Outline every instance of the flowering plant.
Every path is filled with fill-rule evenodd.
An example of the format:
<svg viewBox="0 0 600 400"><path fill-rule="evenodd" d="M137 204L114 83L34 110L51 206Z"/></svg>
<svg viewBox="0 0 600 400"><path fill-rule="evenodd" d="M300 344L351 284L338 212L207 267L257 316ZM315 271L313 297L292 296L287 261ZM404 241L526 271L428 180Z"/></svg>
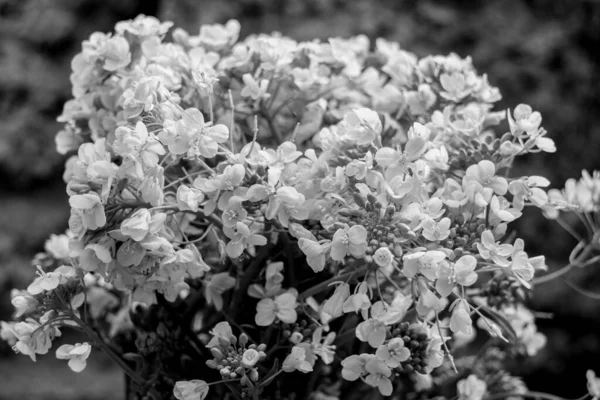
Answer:
<svg viewBox="0 0 600 400"><path fill-rule="evenodd" d="M541 125L541 114L522 104L507 112L492 110L501 93L476 72L470 59L452 55L420 58L381 38L372 46L366 37L300 42L275 34L251 36L239 42L239 23L203 26L195 37L148 16L116 24L114 34L93 33L72 62L73 95L58 120L66 123L55 139L61 154L77 152L68 159L64 175L71 211L67 233L52 236L35 260L39 274L26 290L14 291L15 321L2 323L0 336L33 360L48 352L62 328L83 330L89 342L60 346L55 352L75 373L84 369L93 346L101 348L124 369L131 383L130 397L189 400L209 398L296 399L343 399L372 392L382 396L437 396L472 400L532 397L523 382L503 369L505 360L536 353L546 343L525 303L531 287L563 275L571 268L597 262L600 176L585 173L581 182L568 181L565 191L546 190L548 180L540 176L508 176L515 156L557 150ZM534 275L547 269L543 256L530 256L508 224L521 217L524 207L537 207L581 240L567 267L540 277ZM590 237L581 237L560 218L568 210L580 214ZM590 396L598 397L598 382L592 370L588 375ZM509 131L497 136L502 119L507 118ZM485 346L473 354L475 338Z"/></svg>

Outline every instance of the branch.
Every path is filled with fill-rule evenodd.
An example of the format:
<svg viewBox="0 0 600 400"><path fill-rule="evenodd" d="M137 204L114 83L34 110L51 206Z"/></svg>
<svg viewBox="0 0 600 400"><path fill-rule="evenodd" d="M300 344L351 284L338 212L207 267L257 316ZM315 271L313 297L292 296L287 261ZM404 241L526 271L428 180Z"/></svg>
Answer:
<svg viewBox="0 0 600 400"><path fill-rule="evenodd" d="M588 244L574 260L570 260L569 264L553 272L543 276L533 279L532 282L533 285L540 285L551 281L568 273L573 267L581 265L583 261L593 250L591 246Z"/></svg>

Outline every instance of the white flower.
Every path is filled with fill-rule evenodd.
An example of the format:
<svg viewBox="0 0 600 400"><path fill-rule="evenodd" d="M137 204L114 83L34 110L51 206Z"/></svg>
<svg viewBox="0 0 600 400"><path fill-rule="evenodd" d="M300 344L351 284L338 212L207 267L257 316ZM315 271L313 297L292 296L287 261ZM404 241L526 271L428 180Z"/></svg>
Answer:
<svg viewBox="0 0 600 400"><path fill-rule="evenodd" d="M481 160L478 164L469 166L466 171L464 179L467 182L477 182L485 188L491 188L497 195L505 195L508 189L508 183L505 178L496 175L496 168L495 164L488 160Z"/></svg>
<svg viewBox="0 0 600 400"><path fill-rule="evenodd" d="M542 117L540 113L536 111L534 112L530 106L525 104L519 104L514 110L512 117L510 111L507 111L507 115L511 133L516 136L522 133L532 134L538 130L542 121Z"/></svg>
<svg viewBox="0 0 600 400"><path fill-rule="evenodd" d="M587 387L589 395L592 396L592 400L596 400L600 399L600 378L597 378L595 372L591 370L588 370L586 374L587 382Z"/></svg>
<svg viewBox="0 0 600 400"><path fill-rule="evenodd" d="M11 303L15 307L16 311L15 317L19 317L26 313L27 313L35 309L39 303L36 298L25 293L26 294L21 294L16 296L12 298Z"/></svg>
<svg viewBox="0 0 600 400"><path fill-rule="evenodd" d="M393 338L385 345L379 346L376 352L377 357L384 362L387 366L391 368L395 368L399 366L401 362L405 361L410 357L410 353L409 349L405 347L404 342L401 338Z"/></svg>
<svg viewBox="0 0 600 400"><path fill-rule="evenodd" d="M271 96L267 91L268 89L269 81L265 79L259 81L255 80L253 76L247 73L242 76L244 86L240 94L244 97L250 97L254 100L267 99Z"/></svg>
<svg viewBox="0 0 600 400"><path fill-rule="evenodd" d="M98 195L90 193L80 195L74 195L70 197L69 202L73 212L79 213L82 219L83 227L90 230L95 230L106 225L106 217L104 212L104 208Z"/></svg>
<svg viewBox="0 0 600 400"><path fill-rule="evenodd" d="M288 372L292 372L296 370L300 371L304 373L311 372L313 369L312 365L306 360L306 354L305 349L297 346L293 346L291 353L287 356L282 365L283 371Z"/></svg>
<svg viewBox="0 0 600 400"><path fill-rule="evenodd" d="M294 323L297 318L297 314L296 310L297 304L297 297L296 292L290 291L275 297L275 299L266 298L261 300L256 306L257 312L255 318L256 324L260 326L267 326L272 324L276 318L285 323Z"/></svg>
<svg viewBox="0 0 600 400"><path fill-rule="evenodd" d="M27 289L27 292L32 295L36 295L46 291L49 291L57 288L61 284L65 283L68 279L76 276L76 272L75 269L69 266L61 266L52 272L46 273L38 266L38 277L31 283Z"/></svg>
<svg viewBox="0 0 600 400"><path fill-rule="evenodd" d="M260 354L257 350L253 349L248 349L244 351L241 362L243 366L247 368L251 368L255 366L256 364L260 359Z"/></svg>
<svg viewBox="0 0 600 400"><path fill-rule="evenodd" d="M460 400L481 400L486 393L487 387L485 381L481 380L474 375L470 375L467 379L460 380L457 384L458 398Z"/></svg>
<svg viewBox="0 0 600 400"><path fill-rule="evenodd" d="M361 225L355 225L343 229L341 228L336 231L333 237L331 245L331 258L337 261L342 261L346 255L351 255L357 258L361 258L364 254L367 248L367 243L366 241L368 233L366 229Z"/></svg>
<svg viewBox="0 0 600 400"><path fill-rule="evenodd" d="M173 394L177 400L201 400L205 399L207 395L209 390L209 386L205 381L199 380L193 380L189 381L180 381L176 382L173 390Z"/></svg>
<svg viewBox="0 0 600 400"><path fill-rule="evenodd" d="M446 239L450 234L450 230L451 222L449 218L444 218L437 222L432 219L428 219L423 222L423 231L422 233L425 238L430 241L438 241Z"/></svg>
<svg viewBox="0 0 600 400"><path fill-rule="evenodd" d="M299 247L306 256L308 265L312 268L315 273L319 272L323 270L325 266L326 258L325 252L327 247L321 244L315 240L309 238L301 237L298 242Z"/></svg>
<svg viewBox="0 0 600 400"><path fill-rule="evenodd" d="M223 300L222 295L225 291L229 290L234 287L236 283L236 279L228 274L227 272L217 274L213 275L209 283L205 287L205 298L209 304L213 304L217 310L223 310Z"/></svg>
<svg viewBox="0 0 600 400"><path fill-rule="evenodd" d="M344 313L356 312L360 311L367 310L371 307L371 303L369 295L369 288L368 283L363 281L356 286L354 294L350 295L344 303L343 308Z"/></svg>
<svg viewBox="0 0 600 400"><path fill-rule="evenodd" d="M377 137L381 134L382 128L382 124L378 114L376 112L366 108L359 108L349 112L344 115L344 125L346 129L345 135L346 137L359 145L363 145L371 143Z"/></svg>
<svg viewBox="0 0 600 400"><path fill-rule="evenodd" d="M122 222L121 227L121 233L125 236L131 237L134 241L142 241L147 235L149 230L152 217L149 210L145 208L141 208L130 215L127 219Z"/></svg>
<svg viewBox="0 0 600 400"><path fill-rule="evenodd" d="M367 314L366 310L363 310L363 316L366 320L357 325L355 331L356 337L363 342L368 342L372 347L377 348L383 344L386 338L387 326L400 322L405 315L412 302L412 298L398 293L390 304L380 301L374 303L370 309L371 318L366 319Z"/></svg>
<svg viewBox="0 0 600 400"><path fill-rule="evenodd" d="M437 272L440 267L440 263L447 257L442 251L437 250L425 251L427 252L420 251L410 254L408 254L403 257L404 265L402 272L408 279L414 278L417 273L420 273L424 276L432 281L436 279Z"/></svg>
<svg viewBox="0 0 600 400"><path fill-rule="evenodd" d="M465 300L461 299L455 305L453 309L450 321L450 327L453 332L460 332L466 334L472 334L472 322L471 318L469 314L470 309L468 304Z"/></svg>
<svg viewBox="0 0 600 400"><path fill-rule="evenodd" d="M209 348L214 347L219 345L219 338L230 340L230 338L233 334L231 327L228 322L219 322L210 332L213 336L212 338L206 346Z"/></svg>
<svg viewBox="0 0 600 400"><path fill-rule="evenodd" d="M373 259L376 264L381 268L380 270L388 277L393 271L393 264L394 256L392 252L390 251L388 247L379 247L373 255Z"/></svg>
<svg viewBox="0 0 600 400"><path fill-rule="evenodd" d="M66 235L59 235L51 234L49 239L45 242L44 247L45 251L52 255L56 259L62 260L69 258L69 242L70 238Z"/></svg>
<svg viewBox="0 0 600 400"><path fill-rule="evenodd" d="M241 26L237 20L230 20L224 25L219 24L209 25L203 25L200 29L200 33L198 38L201 43L212 48L217 49L233 44L238 39Z"/></svg>
<svg viewBox="0 0 600 400"><path fill-rule="evenodd" d="M507 258L513 251L513 246L509 244L496 244L493 234L490 230L485 230L481 236L481 243L477 243L477 248L481 256L486 260L490 259L498 265L504 267L509 265Z"/></svg>
<svg viewBox="0 0 600 400"><path fill-rule="evenodd" d="M197 213L200 204L204 201L204 193L197 189L189 187L185 185L180 185L177 191L177 203L180 210L183 211L189 210Z"/></svg>
<svg viewBox="0 0 600 400"><path fill-rule="evenodd" d="M365 382L370 385L379 389L380 393L384 396L390 396L393 391L393 386L391 381L389 378L391 377L392 373L391 369L382 361L376 358L374 358L367 362L365 366L365 370L368 374L365 379Z"/></svg>
<svg viewBox="0 0 600 400"><path fill-rule="evenodd" d="M56 351L56 357L59 359L64 359L69 360L68 365L74 372L81 372L86 366L86 361L90 354L92 348L90 344L86 343L80 344L79 343L75 345L70 345L66 344L59 347Z"/></svg>
<svg viewBox="0 0 600 400"><path fill-rule="evenodd" d="M478 275L474 271L477 265L477 261L474 256L468 255L464 255L455 262L454 269L454 275L457 283L464 286L470 286L476 282Z"/></svg>
<svg viewBox="0 0 600 400"><path fill-rule="evenodd" d="M338 284L332 296L326 300L322 307L322 311L328 315L330 319L334 319L340 317L343 313L343 305L350 295L350 286L346 283L342 283L344 282Z"/></svg>
<svg viewBox="0 0 600 400"><path fill-rule="evenodd" d="M42 324L48 321L49 316L46 315L41 318L39 322L30 318L26 320L15 324L10 329L17 341L14 346L15 351L29 356L34 361L36 361L36 354L47 354L52 345L53 339L61 335L58 328L47 325L42 329Z"/></svg>

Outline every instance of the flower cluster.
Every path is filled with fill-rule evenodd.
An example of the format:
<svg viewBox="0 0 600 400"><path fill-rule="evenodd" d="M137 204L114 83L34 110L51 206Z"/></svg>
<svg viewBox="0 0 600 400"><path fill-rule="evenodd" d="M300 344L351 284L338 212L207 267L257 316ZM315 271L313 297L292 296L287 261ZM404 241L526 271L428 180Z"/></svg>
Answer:
<svg viewBox="0 0 600 400"><path fill-rule="evenodd" d="M235 395L285 398L294 390L271 383L308 374L306 390L316 398L342 398L341 392L361 382L387 396L403 391L402 379L425 379L449 361L456 369L450 350L454 343L466 343L477 334L524 345L528 354L534 354L545 342L516 292L529 290L536 272L546 270L544 256L529 257L523 240L507 234L526 206L550 211L569 207L597 213L598 179L586 175L580 184L571 183L564 194L545 191L550 182L539 176L508 176L514 157L556 149L541 125L541 114L522 104L506 112L492 110L500 92L474 69L471 59L452 55L420 58L381 38L372 45L366 37L300 42L276 34L251 36L239 41L239 23L203 26L195 36L146 16L117 24L114 35L93 34L73 61L73 95L58 120L66 123L55 139L59 153L70 154L64 175L71 208L68 233L50 238L43 253L36 257L40 274L27 290L12 298L21 322L3 325L1 336L13 341L17 350L32 357L48 352L59 326L77 325L85 330L88 322L102 320L111 337L137 328L129 309L139 307L184 310L178 323L195 344L188 358L202 360L204 374L185 380L180 368L160 363L161 372L177 383L172 392L177 399L206 398L210 385L222 382ZM91 348L88 343L61 346L56 353L76 371L83 369ZM487 383L473 374L457 383L458 399L481 400ZM90 330L93 344L121 357ZM209 383L201 380L217 371L223 381ZM506 116L509 130L498 136L499 125ZM143 377L134 375L133 381L146 388ZM420 384L421 390L432 390L433 385Z"/></svg>
<svg viewBox="0 0 600 400"><path fill-rule="evenodd" d="M266 357L265 351L267 345L263 344L258 346L251 344L246 348L249 340L248 336L243 333L238 337L234 336L230 325L226 322L222 322L217 324L211 332L213 336L211 340L207 345L213 355L214 359L207 361L207 365L211 368L218 370L222 377L228 379L234 379L240 375L242 385L249 384L250 381L257 381L259 376L258 371L255 367L257 363Z"/></svg>

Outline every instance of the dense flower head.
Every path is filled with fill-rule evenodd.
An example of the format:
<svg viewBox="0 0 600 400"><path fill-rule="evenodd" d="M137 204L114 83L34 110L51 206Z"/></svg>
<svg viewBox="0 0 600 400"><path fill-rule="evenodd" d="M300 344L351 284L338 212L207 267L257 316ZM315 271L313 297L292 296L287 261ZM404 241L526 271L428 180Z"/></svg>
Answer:
<svg viewBox="0 0 600 400"><path fill-rule="evenodd" d="M78 324L89 314L110 326L111 336L137 328L136 346L147 352L172 351L167 336L176 332L199 354L212 356L201 365L218 372L226 383L235 382L246 396L257 398L280 373L300 375L337 368L345 381L361 381L388 397L400 389L396 378L406 373L425 380L448 359L455 366L448 347L478 333L473 324L494 337L512 336L532 356L546 343L523 304L490 303L490 282L506 281L524 291L531 287L536 272L545 269L545 258L526 254L523 241L508 234L526 207L534 206L556 219L560 211L597 212L600 196L599 175L585 173L579 182L568 181L564 191L546 190L550 183L543 176L509 176L514 157L556 148L541 125L541 114L523 103L507 113L492 110L501 95L474 67L471 59L455 55L419 57L381 38L372 46L365 36L298 42L278 34L250 36L241 40L239 22L201 26L197 36L186 33L150 17L117 23L114 34L93 33L72 62L73 96L58 119L66 124L55 140L60 153L74 152L64 173L71 210L68 233L50 239L34 282L12 298L20 323L2 325L1 334L31 358L47 353L62 321ZM155 338L142 329L130 309L153 310L163 307L174 321ZM55 354L77 372L83 369L91 348L90 343L60 346ZM178 399L205 399L210 391L206 380L174 380L173 396ZM482 400L487 383L473 374L457 382L457 397L463 400ZM365 344L348 347L348 338Z"/></svg>

